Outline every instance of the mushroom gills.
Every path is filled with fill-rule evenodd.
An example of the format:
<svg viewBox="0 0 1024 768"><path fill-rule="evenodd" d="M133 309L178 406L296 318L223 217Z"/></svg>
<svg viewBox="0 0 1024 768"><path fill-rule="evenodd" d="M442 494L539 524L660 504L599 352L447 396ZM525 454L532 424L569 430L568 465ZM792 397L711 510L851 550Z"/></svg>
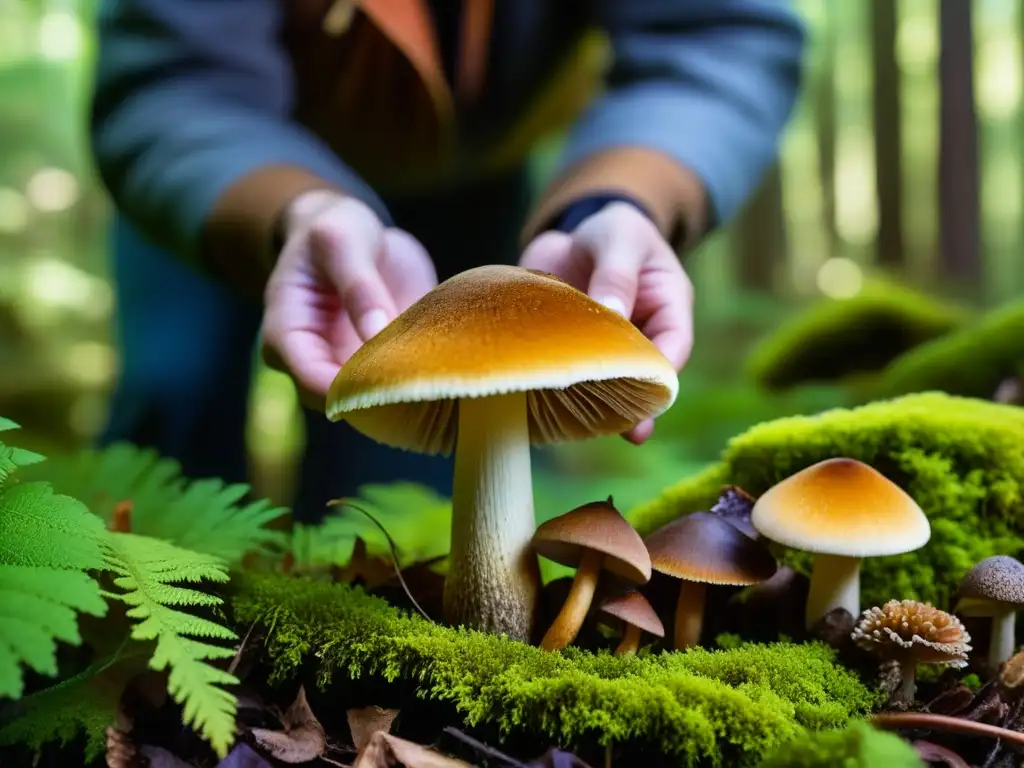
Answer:
<svg viewBox="0 0 1024 768"><path fill-rule="evenodd" d="M504 633L514 639L529 641L540 587L539 567L530 545L535 526L526 392L520 392L479 398L462 398L458 406L458 425L453 486L450 567L445 586L444 609L446 621L493 633Z"/></svg>

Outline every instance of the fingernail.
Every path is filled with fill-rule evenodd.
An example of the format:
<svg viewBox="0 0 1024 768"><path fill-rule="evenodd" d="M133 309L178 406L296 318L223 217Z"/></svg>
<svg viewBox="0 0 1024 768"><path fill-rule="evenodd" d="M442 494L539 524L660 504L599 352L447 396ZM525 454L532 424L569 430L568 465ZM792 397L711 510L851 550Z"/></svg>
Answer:
<svg viewBox="0 0 1024 768"><path fill-rule="evenodd" d="M625 304L622 300L615 296L609 296L598 299L597 301L609 309L625 317L627 313Z"/></svg>
<svg viewBox="0 0 1024 768"><path fill-rule="evenodd" d="M360 325L360 334L365 342L381 331L389 323L387 314L384 310L378 309L374 309L363 316Z"/></svg>

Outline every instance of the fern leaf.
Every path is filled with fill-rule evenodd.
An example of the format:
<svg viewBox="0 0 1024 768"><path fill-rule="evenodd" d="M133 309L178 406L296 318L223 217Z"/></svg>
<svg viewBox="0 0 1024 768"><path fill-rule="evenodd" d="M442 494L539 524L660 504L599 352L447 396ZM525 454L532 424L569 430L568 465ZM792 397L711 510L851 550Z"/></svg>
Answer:
<svg viewBox="0 0 1024 768"><path fill-rule="evenodd" d="M205 618L194 616L175 608L189 606L213 606L222 603L219 598L193 589L177 586L171 582L228 581L227 566L222 559L207 554L187 550L165 541L132 534L110 534L108 566L116 574L114 584L125 592L116 596L129 606L127 614L133 621L132 636L136 641L155 640L156 646L150 665L155 670L169 669L168 691L174 700L183 705L185 722L206 738L222 758L226 754L234 738L237 698L221 686L238 684L235 676L207 662L232 657L235 650L212 641L236 640L236 635L225 627Z"/></svg>
<svg viewBox="0 0 1024 768"><path fill-rule="evenodd" d="M98 584L85 572L105 568L105 556L102 542L106 536L102 523L76 500L55 494L45 483L25 483L6 487L0 494L0 697L21 697L23 690L22 663L42 674L57 674L56 650L58 641L81 644L75 613L82 612L97 616L105 615L107 607Z"/></svg>
<svg viewBox="0 0 1024 768"><path fill-rule="evenodd" d="M42 462L46 458L36 453L20 448L6 445L0 440L0 487L4 484L12 472L19 468ZM0 432L10 431L20 428L15 422L0 417Z"/></svg>
<svg viewBox="0 0 1024 768"><path fill-rule="evenodd" d="M91 763L105 751L105 729L114 724L121 697L130 680L145 670L150 649L136 647L132 644L107 659L102 659L76 675L21 699L15 707L16 718L0 729L0 746L24 745L37 755L46 743L55 741L64 746L82 733L86 736L83 764Z"/></svg>
<svg viewBox="0 0 1024 768"><path fill-rule="evenodd" d="M51 460L45 474L60 491L82 499L94 513L109 521L117 504L128 499L132 502L132 529L135 533L169 541L185 548L216 555L232 564L238 563L247 552L283 549L288 541L285 533L268 529L267 524L286 513L286 509L273 507L266 501L243 503L250 487L243 485L228 485L217 479L190 482L183 478L177 463L154 452L127 444L117 444L102 450Z"/></svg>

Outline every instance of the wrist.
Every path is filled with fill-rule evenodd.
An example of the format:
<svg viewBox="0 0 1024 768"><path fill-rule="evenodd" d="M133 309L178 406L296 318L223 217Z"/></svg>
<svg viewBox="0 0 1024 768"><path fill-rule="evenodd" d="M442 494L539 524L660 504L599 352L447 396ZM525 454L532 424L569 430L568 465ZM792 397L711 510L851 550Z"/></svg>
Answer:
<svg viewBox="0 0 1024 768"><path fill-rule="evenodd" d="M571 202L554 215L542 229L570 233L576 229L584 220L599 212L608 206L616 203L629 205L637 210L647 218L653 221L653 217L647 207L634 197L620 192L609 191L607 192L595 192Z"/></svg>

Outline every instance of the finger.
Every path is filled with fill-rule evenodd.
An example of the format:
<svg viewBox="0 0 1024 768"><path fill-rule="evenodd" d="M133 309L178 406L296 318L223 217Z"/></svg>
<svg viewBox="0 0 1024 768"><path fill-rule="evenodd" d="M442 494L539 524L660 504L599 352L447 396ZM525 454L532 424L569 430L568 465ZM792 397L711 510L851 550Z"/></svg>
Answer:
<svg viewBox="0 0 1024 768"><path fill-rule="evenodd" d="M593 268L587 288L588 296L629 319L632 315L638 290L640 270L649 252L651 236L641 225L647 222L635 222L631 219L618 219L614 222L598 213L592 220L594 226L588 227L585 221L576 232L577 244L589 251L593 260Z"/></svg>
<svg viewBox="0 0 1024 768"><path fill-rule="evenodd" d="M411 234L402 230L392 228L385 231L383 253L379 263L379 271L386 284L392 287L392 294L398 313L403 311L437 285L437 274L433 263L425 247Z"/></svg>
<svg viewBox="0 0 1024 768"><path fill-rule="evenodd" d="M343 209L344 202L332 214L313 224L309 236L313 256L337 291L344 308L351 316L361 338L365 341L378 333L397 313L392 296L378 270L377 261L383 246L383 227L370 210L364 206L353 204Z"/></svg>
<svg viewBox="0 0 1024 768"><path fill-rule="evenodd" d="M671 261L665 260L666 269L649 269L641 279L641 299L635 319L641 330L663 354L677 371L682 369L689 357L693 347L692 285L673 255Z"/></svg>
<svg viewBox="0 0 1024 768"><path fill-rule="evenodd" d="M647 441L653 433L654 429L654 419L647 419L622 435L627 441L635 445L641 445Z"/></svg>

